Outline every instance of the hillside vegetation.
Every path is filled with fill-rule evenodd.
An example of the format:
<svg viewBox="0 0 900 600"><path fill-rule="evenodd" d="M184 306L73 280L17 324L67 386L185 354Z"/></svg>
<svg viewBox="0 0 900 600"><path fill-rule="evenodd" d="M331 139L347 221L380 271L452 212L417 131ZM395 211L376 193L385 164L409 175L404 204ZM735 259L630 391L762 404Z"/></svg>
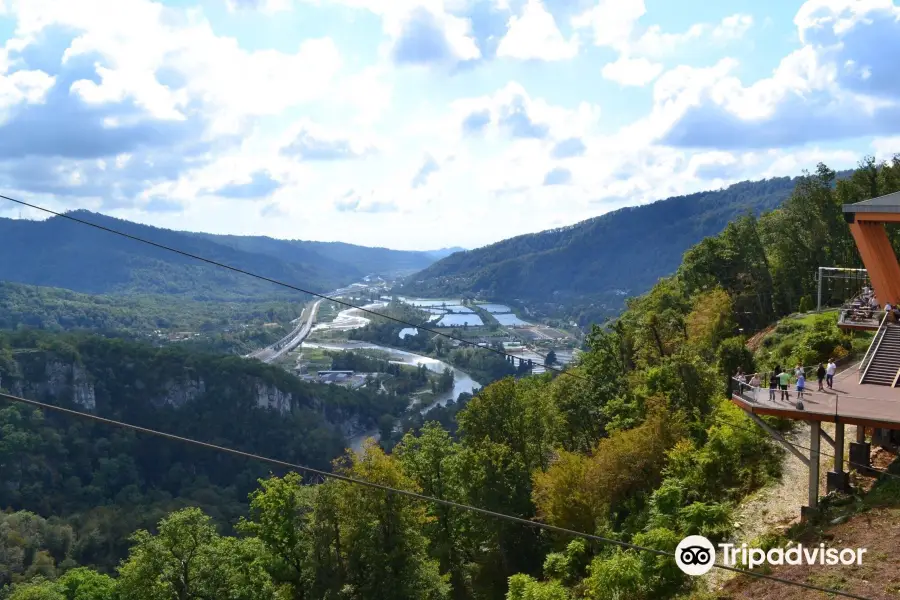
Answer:
<svg viewBox="0 0 900 600"><path fill-rule="evenodd" d="M324 242L293 240L283 240L260 236L244 236L201 234L195 234L210 240L249 252L267 255L294 262L314 264L322 269L335 270L344 276L358 279L370 274L392 275L401 272L417 271L424 268L450 253L449 251L420 252L416 251L402 251L383 248L366 247L340 242Z"/></svg>
<svg viewBox="0 0 900 600"><path fill-rule="evenodd" d="M406 397L304 382L276 367L234 357L198 353L179 348L158 349L141 344L95 336L49 334L33 331L0 334L0 387L17 394L114 419L324 469L346 446L345 435L376 426L379 418L386 414L400 415L408 403ZM153 525L166 511L188 504L201 504L223 525L233 524L256 480L271 472L266 465L177 443L153 439L130 432L15 405L0 404L0 507L27 508L40 514L73 517L76 530L91 535L91 527L99 529L83 548L72 548L72 560L112 568L128 548L128 537L134 529Z"/></svg>
<svg viewBox="0 0 900 600"><path fill-rule="evenodd" d="M126 293L182 295L200 300L230 300L244 298L289 297L297 301L299 294L253 278L59 217L53 217L44 221L0 219L0 237L3 241L4 260L0 264L0 280L65 289L92 294ZM346 245L343 254L313 243L284 241L261 237L213 236L168 230L134 223L86 211L74 211L71 216L270 278L322 293L353 282L369 273L423 267L435 260L428 254L368 248ZM327 252L317 252L314 248L326 248Z"/></svg>
<svg viewBox="0 0 900 600"><path fill-rule="evenodd" d="M619 314L626 298L644 293L660 278L675 272L685 251L705 237L717 234L739 215L757 215L781 205L801 179L784 177L732 185L726 189L670 198L642 206L624 208L568 227L515 237L471 251L453 254L410 277L403 287L403 293L437 297L441 294L478 295L491 300L523 304L540 313L570 316L583 326Z"/></svg>
<svg viewBox="0 0 900 600"><path fill-rule="evenodd" d="M685 535L701 534L716 542L731 535L736 504L780 475L784 452L727 399L728 378L739 366L749 373L758 366L744 334L749 328L764 329L810 292L806 269L821 260L854 260L838 208L847 198L862 199L899 186L900 160L888 166L865 161L848 181L833 185L834 174L825 167L802 179L782 207L757 219L746 217L688 251L680 268L629 303L620 318L606 328L592 327L584 352L566 374L502 379L477 392L456 414L456 437L434 422L406 435L389 454L375 443L335 461L332 468L344 475L669 552ZM393 600L662 600L697 591L703 580L685 576L669 557L572 538L335 480L314 483L276 472L250 493L247 511L232 532L221 528L189 497L192 507L169 513L155 527L134 534L126 557L113 572L76 567L75 551L90 533L54 519L37 495L10 505L8 545L25 558L6 568L9 600L90 598L147 600L191 598ZM827 318L814 322L790 352L804 352L804 360L825 358L845 341ZM221 473L217 458L210 456L181 480ZM93 459L78 464L103 472L102 451L85 442L78 448ZM102 374L133 394L126 365ZM233 419L225 422L249 436L265 437L269 432ZM53 465L54 446L32 450L29 456ZM141 457L168 447L154 440L142 440ZM15 465L15 455L0 443L0 465ZM115 505L120 488L110 483L104 500ZM763 235L792 223L791 236ZM142 493L156 493L158 483L145 482ZM202 419L195 418L182 427L203 429ZM36 418L26 409L16 423ZM771 280L771 286L751 295L751 290Z"/></svg>
<svg viewBox="0 0 900 600"><path fill-rule="evenodd" d="M24 327L51 330L85 330L145 332L157 330L172 331L215 331L223 328L288 322L299 317L303 304L285 301L239 301L227 302L199 301L157 294L103 295L84 294L63 289L34 286L0 281L0 329L15 329Z"/></svg>

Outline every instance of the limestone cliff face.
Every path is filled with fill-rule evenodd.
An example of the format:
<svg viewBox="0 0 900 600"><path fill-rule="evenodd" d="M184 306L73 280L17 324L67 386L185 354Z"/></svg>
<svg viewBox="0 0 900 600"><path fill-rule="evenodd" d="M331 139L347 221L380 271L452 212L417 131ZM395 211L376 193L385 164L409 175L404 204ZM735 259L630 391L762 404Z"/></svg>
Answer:
<svg viewBox="0 0 900 600"><path fill-rule="evenodd" d="M53 360L47 360L42 375L39 379L13 379L10 385L10 391L17 395L34 399L57 398L67 398L83 409L92 410L96 409L96 398L95 389L89 374L82 366Z"/></svg>
<svg viewBox="0 0 900 600"><path fill-rule="evenodd" d="M314 410L341 432L344 437L351 438L371 429L372 423L364 423L356 411L329 404L320 398L298 397L296 391L287 391L277 384L249 374L232 379L227 383L217 380L212 373L186 370L181 374L172 374L164 379L154 381L151 374L142 375L142 365L133 361L119 371L114 369L109 376L103 371L96 373L77 362L38 352L26 352L16 356L17 372L3 374L0 386L19 396L54 403L72 404L80 410L103 413L105 404L117 400L106 396L111 392L102 392L98 409L98 391L105 387L99 384L95 390L95 378L106 376L128 378L128 383L147 403L158 408L171 407L178 409L207 398L215 402L222 401L240 406L251 406L264 410L272 410L285 417L301 409Z"/></svg>
<svg viewBox="0 0 900 600"><path fill-rule="evenodd" d="M46 399L69 400L82 409L90 411L96 410L96 392L91 376L83 366L49 358L42 365L32 362L26 370L28 374L8 379L1 383L16 395L39 400ZM157 406L169 406L180 408L207 393L207 381L203 377L187 376L167 380L160 391L148 391L150 402ZM295 405L295 399L291 393L252 377L247 383L253 402L258 408L275 410L284 416L291 413ZM139 379L136 383L137 389L147 389L147 384ZM228 395L236 390L227 390Z"/></svg>
<svg viewBox="0 0 900 600"><path fill-rule="evenodd" d="M173 406L179 408L192 401L202 394L206 393L206 383L202 377L196 379L187 377L178 381L172 380L167 381L164 387L164 393L156 400L156 404Z"/></svg>
<svg viewBox="0 0 900 600"><path fill-rule="evenodd" d="M257 382L255 386L256 398L256 405L260 408L266 408L275 410L282 414L288 414L292 411L293 405L293 397L291 393L286 393L272 385L261 382Z"/></svg>

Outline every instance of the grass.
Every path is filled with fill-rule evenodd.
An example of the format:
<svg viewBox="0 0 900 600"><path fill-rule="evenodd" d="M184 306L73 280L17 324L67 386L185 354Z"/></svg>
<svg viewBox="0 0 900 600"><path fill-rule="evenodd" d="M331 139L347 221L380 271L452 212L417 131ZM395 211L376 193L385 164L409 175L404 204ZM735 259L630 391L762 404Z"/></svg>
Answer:
<svg viewBox="0 0 900 600"><path fill-rule="evenodd" d="M342 309L342 306L333 302L323 301L318 310L316 316L316 321L320 323L327 323L333 321Z"/></svg>
<svg viewBox="0 0 900 600"><path fill-rule="evenodd" d="M838 311L828 311L823 313L814 313L782 319L769 334L762 339L756 355L758 365L768 368L776 364L789 365L800 363L809 366L833 358L839 359L849 355L863 355L872 340L872 332L859 332L845 333L837 328ZM818 324L820 323L828 323L824 327Z"/></svg>

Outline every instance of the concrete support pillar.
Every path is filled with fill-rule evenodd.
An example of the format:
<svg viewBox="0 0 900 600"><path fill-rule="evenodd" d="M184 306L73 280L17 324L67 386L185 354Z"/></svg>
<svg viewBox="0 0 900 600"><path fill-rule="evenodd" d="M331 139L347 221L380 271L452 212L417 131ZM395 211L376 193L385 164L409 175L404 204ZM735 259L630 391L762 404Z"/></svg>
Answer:
<svg viewBox="0 0 900 600"><path fill-rule="evenodd" d="M828 493L834 491L849 492L850 489L848 473L844 471L844 439L845 427L843 423L838 422L835 426L834 447L834 463L833 470L827 473L826 480L826 489Z"/></svg>
<svg viewBox="0 0 900 600"><path fill-rule="evenodd" d="M849 463L848 468L864 475L871 475L872 471L868 468L871 466L871 445L866 442L866 428L862 425L856 425L856 442L850 444L849 451Z"/></svg>
<svg viewBox="0 0 900 600"><path fill-rule="evenodd" d="M839 472L843 471L844 451L845 442L844 441L845 427L844 423L839 422L835 424L834 448L835 452L834 465L834 471Z"/></svg>
<svg viewBox="0 0 900 600"><path fill-rule="evenodd" d="M810 443L809 484L808 509L814 512L817 508L819 495L819 476L820 454L820 433L821 425L819 421L810 421Z"/></svg>

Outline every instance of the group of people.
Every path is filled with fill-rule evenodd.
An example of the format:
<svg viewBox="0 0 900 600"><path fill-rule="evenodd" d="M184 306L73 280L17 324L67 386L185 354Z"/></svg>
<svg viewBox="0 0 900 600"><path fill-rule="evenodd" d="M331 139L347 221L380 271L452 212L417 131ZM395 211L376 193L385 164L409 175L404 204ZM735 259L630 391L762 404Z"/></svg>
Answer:
<svg viewBox="0 0 900 600"><path fill-rule="evenodd" d="M789 388L792 378L795 382L798 399L803 398L806 390L806 369L798 363L791 373L778 364L771 373L763 374L764 378L768 377L769 389L769 400L776 401L776 392L780 390L781 400L786 400L790 399ZM825 385L829 389L833 389L833 379L836 372L836 364L832 358L826 363L819 363L815 373L818 384L818 391L825 391ZM762 387L762 381L757 373L745 375L739 367L735 377L738 381L745 384L752 389L758 389Z"/></svg>
<svg viewBox="0 0 900 600"><path fill-rule="evenodd" d="M893 305L890 303L885 303L885 313L887 314L887 318L889 322L900 322L900 307L895 302Z"/></svg>
<svg viewBox="0 0 900 600"><path fill-rule="evenodd" d="M853 300L844 314L848 320L854 321L871 320L876 314L879 309L879 305L872 289L868 286L864 286L859 296ZM890 313L890 308L886 306L886 310Z"/></svg>

